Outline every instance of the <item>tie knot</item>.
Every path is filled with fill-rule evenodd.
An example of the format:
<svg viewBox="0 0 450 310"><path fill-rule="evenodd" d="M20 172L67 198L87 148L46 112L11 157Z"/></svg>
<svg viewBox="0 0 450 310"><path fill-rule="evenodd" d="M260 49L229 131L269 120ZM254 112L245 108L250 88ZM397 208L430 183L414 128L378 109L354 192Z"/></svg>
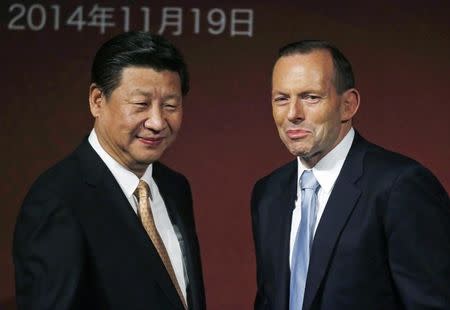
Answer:
<svg viewBox="0 0 450 310"><path fill-rule="evenodd" d="M147 183L143 180L140 180L138 185L134 193L134 194L139 200L144 199L148 199L149 195L149 187Z"/></svg>
<svg viewBox="0 0 450 310"><path fill-rule="evenodd" d="M305 170L302 174L300 179L301 183L301 189L311 189L314 191L316 191L319 186L319 184L311 170Z"/></svg>

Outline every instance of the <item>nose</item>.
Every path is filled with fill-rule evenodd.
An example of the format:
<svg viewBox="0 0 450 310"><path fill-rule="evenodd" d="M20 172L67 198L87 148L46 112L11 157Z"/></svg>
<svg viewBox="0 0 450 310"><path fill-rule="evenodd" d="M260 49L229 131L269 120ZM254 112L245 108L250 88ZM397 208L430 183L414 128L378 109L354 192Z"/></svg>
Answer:
<svg viewBox="0 0 450 310"><path fill-rule="evenodd" d="M295 123L304 119L304 115L303 106L301 100L297 100L292 100L289 104L289 108L287 117L290 122Z"/></svg>
<svg viewBox="0 0 450 310"><path fill-rule="evenodd" d="M148 116L144 123L144 127L147 129L158 132L164 130L167 125L167 123L163 112L159 104L152 104L152 105L149 110Z"/></svg>

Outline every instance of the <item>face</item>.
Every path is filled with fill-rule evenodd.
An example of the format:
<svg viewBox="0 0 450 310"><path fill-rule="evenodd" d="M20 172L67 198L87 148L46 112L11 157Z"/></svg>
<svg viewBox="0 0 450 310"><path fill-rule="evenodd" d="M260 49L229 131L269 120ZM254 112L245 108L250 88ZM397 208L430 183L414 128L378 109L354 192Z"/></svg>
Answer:
<svg viewBox="0 0 450 310"><path fill-rule="evenodd" d="M351 127L351 119L356 112L359 102L359 95L355 89L348 90L341 95L338 94L333 83L334 73L333 61L328 51L317 50L307 54L298 54L281 57L274 66L272 84L272 100L273 116L281 139L291 153L296 156L308 167L312 167L341 141Z"/></svg>
<svg viewBox="0 0 450 310"><path fill-rule="evenodd" d="M158 72L150 68L140 67L128 67L122 70L122 76L119 85L107 98L96 85L91 85L90 94L90 104L91 112L95 118L95 130L101 145L116 160L139 176L143 174L148 165L159 159L166 149L175 139L182 123L182 99L180 78L176 72L168 71L162 71Z"/></svg>

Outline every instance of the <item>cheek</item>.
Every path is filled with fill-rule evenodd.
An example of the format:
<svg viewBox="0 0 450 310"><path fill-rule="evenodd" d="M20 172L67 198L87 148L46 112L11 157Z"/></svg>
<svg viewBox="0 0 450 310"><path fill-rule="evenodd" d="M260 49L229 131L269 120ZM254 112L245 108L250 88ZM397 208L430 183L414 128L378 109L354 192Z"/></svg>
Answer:
<svg viewBox="0 0 450 310"><path fill-rule="evenodd" d="M130 111L123 111L123 112L120 117L121 118L117 118L117 125L121 127L122 131L131 132L133 132L141 129L142 128L146 118L144 114L142 113L137 113Z"/></svg>
<svg viewBox="0 0 450 310"><path fill-rule="evenodd" d="M108 122L111 127L115 127L118 128L122 127L126 124L127 124L130 118L130 112L125 109L118 107L114 106L104 114L104 119Z"/></svg>
<svg viewBox="0 0 450 310"><path fill-rule="evenodd" d="M312 128L314 132L314 139L315 141L319 141L323 139L326 134L327 133L330 121L329 119L330 115L329 115L324 111L315 111L318 113L312 113L308 119L308 123Z"/></svg>
<svg viewBox="0 0 450 310"><path fill-rule="evenodd" d="M276 125L279 129L283 126L285 118L284 115L283 111L278 108L273 108L273 113L272 111L274 121Z"/></svg>
<svg viewBox="0 0 450 310"><path fill-rule="evenodd" d="M338 134L340 126L340 122L339 118L337 114L326 115L323 119L322 118L316 127L316 134L317 140L325 140L334 139L337 134Z"/></svg>
<svg viewBox="0 0 450 310"><path fill-rule="evenodd" d="M334 124L339 117L339 112L331 109L317 109L316 111L312 111L312 113L310 113L310 118L309 118L312 124L316 125L318 127L327 127L331 124Z"/></svg>
<svg viewBox="0 0 450 310"><path fill-rule="evenodd" d="M180 112L170 115L166 118L170 128L173 134L176 134L179 130L181 128L182 120L182 112Z"/></svg>

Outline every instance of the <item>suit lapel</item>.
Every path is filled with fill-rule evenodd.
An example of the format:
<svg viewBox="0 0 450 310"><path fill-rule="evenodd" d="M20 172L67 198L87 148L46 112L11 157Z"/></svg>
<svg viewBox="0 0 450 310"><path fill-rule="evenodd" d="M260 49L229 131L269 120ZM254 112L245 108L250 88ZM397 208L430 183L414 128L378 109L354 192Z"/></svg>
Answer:
<svg viewBox="0 0 450 310"><path fill-rule="evenodd" d="M181 309L182 305L175 288L156 249L129 203L119 185L107 167L91 147L87 141L79 148L79 155L86 178L87 183L93 187L93 196L95 197L96 205L90 206L89 211L94 220L107 216L109 220L114 222L116 229L110 232L112 238L127 238L136 241L136 245L139 250L137 255L147 256L144 263L147 263L146 270L152 270L151 275L175 306ZM121 235L117 232L125 233L126 237Z"/></svg>
<svg viewBox="0 0 450 310"><path fill-rule="evenodd" d="M292 212L295 206L297 178L297 160L291 162L284 173L279 178L275 179L273 183L269 184L271 194L268 198L267 214L261 216L265 222L260 225L264 230L262 238L262 247L268 247L264 253L270 253L270 264L272 267L272 272L275 279L273 286L264 288L274 292L268 295L276 297L271 302L273 309L287 309L289 304L289 290L290 276L289 259Z"/></svg>
<svg viewBox="0 0 450 310"><path fill-rule="evenodd" d="M329 198L324 212L317 228L313 243L305 291L303 309L310 309L314 301L317 296L318 290L324 278L334 251L337 242L344 227L356 204L361 193L360 189L355 184L362 174L363 168L363 160L365 149L365 144L362 138L356 133L354 141L349 153L336 182Z"/></svg>
<svg viewBox="0 0 450 310"><path fill-rule="evenodd" d="M188 212L192 207L192 198L188 195L187 188L179 188L161 172L161 163L154 163L153 177L157 185L168 212L171 222L181 235L180 246L182 253L185 258L185 262L188 279L186 291L187 295L188 305L190 309L194 309L201 308L196 297L199 293L198 282L199 284L198 276L202 271L196 269L198 252L194 251L194 242L197 242L196 237L192 232L194 228L189 225L194 222L193 218L189 218Z"/></svg>

